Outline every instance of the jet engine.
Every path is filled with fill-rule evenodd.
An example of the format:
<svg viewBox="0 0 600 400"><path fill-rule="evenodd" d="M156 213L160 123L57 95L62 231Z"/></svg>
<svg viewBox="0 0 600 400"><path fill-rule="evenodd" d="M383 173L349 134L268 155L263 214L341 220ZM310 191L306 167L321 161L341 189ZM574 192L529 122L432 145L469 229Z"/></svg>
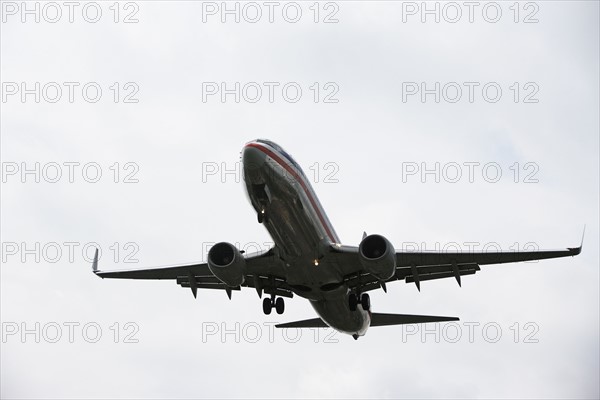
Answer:
<svg viewBox="0 0 600 400"><path fill-rule="evenodd" d="M211 272L222 282L231 287L237 287L244 283L245 260L239 250L231 244L226 242L221 242L212 246L208 254L208 266Z"/></svg>
<svg viewBox="0 0 600 400"><path fill-rule="evenodd" d="M396 264L396 257L395 250L391 243L384 237L380 235L373 234L366 237L362 240L359 246L359 255L361 264L365 270L379 279L384 281L392 277L395 272Z"/></svg>

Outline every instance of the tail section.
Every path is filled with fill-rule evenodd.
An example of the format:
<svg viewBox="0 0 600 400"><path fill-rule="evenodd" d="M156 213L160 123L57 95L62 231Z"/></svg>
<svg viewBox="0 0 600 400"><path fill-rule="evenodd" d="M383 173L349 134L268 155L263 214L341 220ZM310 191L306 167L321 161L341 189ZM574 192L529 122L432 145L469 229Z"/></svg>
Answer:
<svg viewBox="0 0 600 400"><path fill-rule="evenodd" d="M393 325L412 324L436 322L458 321L460 319L456 317L430 316L424 315L397 314L371 313L371 326L386 326Z"/></svg>
<svg viewBox="0 0 600 400"><path fill-rule="evenodd" d="M408 324L415 324L437 322L459 321L458 317L431 316L423 315L397 314L371 313L371 327L378 326L384 326ZM324 321L319 318L297 321L275 325L278 328L325 328L329 326Z"/></svg>
<svg viewBox="0 0 600 400"><path fill-rule="evenodd" d="M329 326L320 318L313 319L297 321L286 323L275 325L275 327L280 328L325 328Z"/></svg>

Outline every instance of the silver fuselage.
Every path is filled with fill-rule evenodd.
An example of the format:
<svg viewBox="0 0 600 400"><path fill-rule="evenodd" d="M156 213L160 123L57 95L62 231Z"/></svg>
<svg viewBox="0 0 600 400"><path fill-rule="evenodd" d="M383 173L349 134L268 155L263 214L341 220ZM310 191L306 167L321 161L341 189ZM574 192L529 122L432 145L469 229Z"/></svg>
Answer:
<svg viewBox="0 0 600 400"><path fill-rule="evenodd" d="M370 324L370 314L359 306L356 312L350 311L348 304L349 288L343 284L343 276L339 267L327 257L330 248L341 243L324 211L310 183L301 169L288 153L272 142L257 140L246 144L242 152L245 183L249 200L258 214L264 211L265 218L263 222L274 242L285 271L285 280L293 288L295 294L308 299L322 320L331 327L342 332L360 336L364 335Z"/></svg>

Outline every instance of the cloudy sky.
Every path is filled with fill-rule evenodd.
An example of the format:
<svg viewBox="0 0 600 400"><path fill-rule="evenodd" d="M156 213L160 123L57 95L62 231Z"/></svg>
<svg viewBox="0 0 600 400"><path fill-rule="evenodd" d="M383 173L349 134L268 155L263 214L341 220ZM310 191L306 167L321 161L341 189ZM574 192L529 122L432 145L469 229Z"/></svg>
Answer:
<svg viewBox="0 0 600 400"><path fill-rule="evenodd" d="M173 1L43 3L2 1L1 33L1 242L1 397L6 398L390 397L397 398L599 398L599 364L599 212L599 8L597 2L481 2L471 8L460 2L294 2L259 3ZM499 266L486 266L459 287L453 279L422 283L422 291L400 281L371 296L373 311L458 316L458 324L373 328L359 340L327 330L275 331L272 324L316 316L306 300L287 300L285 315L263 315L259 298L252 289L234 293L232 302L222 292L200 292L197 299L174 283L100 280L89 271L94 246L101 248L100 269L140 268L204 260L211 243L227 240L247 250L268 249L270 240L245 197L238 161L243 143L258 137L273 139L291 153L304 169L344 244L357 245L363 232L384 234L397 248L523 249L576 247L587 224L583 253L579 257Z"/></svg>

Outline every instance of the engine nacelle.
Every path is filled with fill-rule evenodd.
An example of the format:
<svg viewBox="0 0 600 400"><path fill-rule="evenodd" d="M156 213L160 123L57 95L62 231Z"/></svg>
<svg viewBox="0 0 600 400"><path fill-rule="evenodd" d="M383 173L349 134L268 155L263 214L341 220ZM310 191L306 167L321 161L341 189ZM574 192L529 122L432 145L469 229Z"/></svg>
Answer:
<svg viewBox="0 0 600 400"><path fill-rule="evenodd" d="M384 281L392 277L395 272L396 264L396 257L395 250L391 243L383 236L374 234L366 237L361 241L359 248L359 255L361 264L365 270L379 279Z"/></svg>
<svg viewBox="0 0 600 400"><path fill-rule="evenodd" d="M245 260L239 250L231 244L226 242L221 242L213 245L208 254L208 265L211 272L222 282L231 287L237 287L244 283L244 276L246 265Z"/></svg>

